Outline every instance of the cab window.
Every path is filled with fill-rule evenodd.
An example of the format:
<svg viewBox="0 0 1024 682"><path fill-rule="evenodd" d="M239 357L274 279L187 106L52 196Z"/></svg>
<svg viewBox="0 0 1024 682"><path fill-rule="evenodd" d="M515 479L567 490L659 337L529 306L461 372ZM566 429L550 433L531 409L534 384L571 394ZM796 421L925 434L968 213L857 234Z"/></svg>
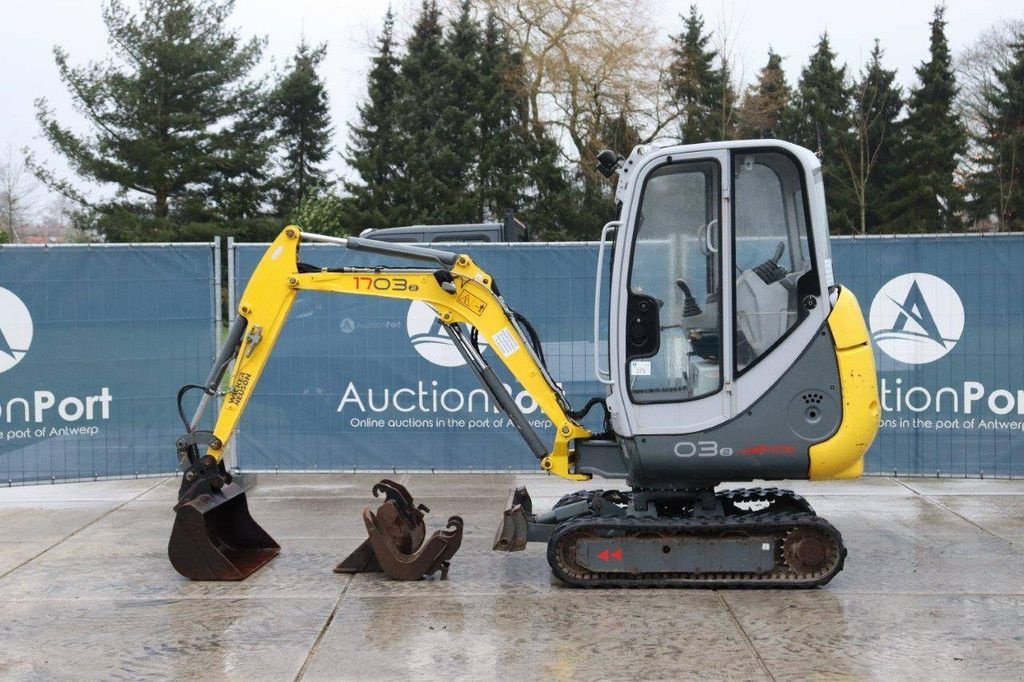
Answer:
<svg viewBox="0 0 1024 682"><path fill-rule="evenodd" d="M732 158L733 188L735 276L735 362L738 375L767 354L801 320L800 295L807 283L815 281L810 247L803 175L797 163L788 155L778 152L737 152Z"/></svg>
<svg viewBox="0 0 1024 682"><path fill-rule="evenodd" d="M720 212L721 203L720 168L718 162L701 160L666 164L649 175L645 181L634 239L629 281L630 299L657 310L657 323L652 330L638 325L639 319L627 319L624 331L630 394L635 403L676 402L697 399L718 392L722 386ZM637 328L645 335L636 339Z"/></svg>

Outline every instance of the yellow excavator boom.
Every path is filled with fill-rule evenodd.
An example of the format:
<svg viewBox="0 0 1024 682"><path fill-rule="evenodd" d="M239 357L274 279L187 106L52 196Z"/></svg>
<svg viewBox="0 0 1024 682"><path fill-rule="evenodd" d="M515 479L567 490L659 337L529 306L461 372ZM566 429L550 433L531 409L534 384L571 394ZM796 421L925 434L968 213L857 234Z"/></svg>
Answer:
<svg viewBox="0 0 1024 682"><path fill-rule="evenodd" d="M592 434L568 415L568 407L560 390L543 367L512 314L499 295L492 277L467 256L402 245L394 245L355 238L344 239L305 235L313 240L364 247L393 255L435 253L443 260L452 255L451 264L439 263L439 269L421 268L398 269L364 268L319 269L298 265L299 246L304 236L299 227L289 226L274 240L255 269L240 300L237 314L245 320L245 328L232 370L227 394L206 453L219 461L250 398L287 318L297 292L306 290L423 301L432 307L450 334L465 336L455 325L468 325L478 331L555 427L555 440L540 458L542 469L571 480L587 480L590 475L573 473L571 444L574 439L588 439ZM473 344L460 337L455 343L472 352ZM532 430L523 435L538 455ZM479 372L492 372L486 365L474 367ZM493 393L502 386L484 383ZM506 398L497 394L499 405Z"/></svg>
<svg viewBox="0 0 1024 682"><path fill-rule="evenodd" d="M465 255L410 245L303 233L297 226L287 226L271 244L254 271L241 298L237 314L205 385L188 384L178 392L178 408L187 431L176 443L180 465L184 472L168 551L172 564L184 577L205 580L242 580L279 553L281 547L251 518L243 489L224 465L224 452L257 384L298 292L308 290L422 301L431 306L465 360L541 462L542 469L571 480L588 480L591 475L574 472L573 441L590 439L593 434L574 419L562 392L544 368L535 334L527 341L528 324L505 305L491 276ZM303 240L334 244L351 249L430 262L432 267L407 268L361 267L321 268L298 262L299 248ZM540 439L494 371L479 353L477 335L487 342L556 428L553 443L548 447ZM426 571L446 570L446 557L455 552L461 539L461 519L451 518L448 529L424 545L415 562L406 567L414 577ZM224 374L233 361L227 392L213 431L199 429L203 414L218 393ZM201 389L204 395L190 420L180 404L189 389ZM400 526L423 540L421 523ZM387 490L400 490L393 482L383 481ZM371 513L368 528L379 525ZM409 513L412 498L400 508ZM409 495L391 494L398 501ZM467 335L462 325L476 330Z"/></svg>

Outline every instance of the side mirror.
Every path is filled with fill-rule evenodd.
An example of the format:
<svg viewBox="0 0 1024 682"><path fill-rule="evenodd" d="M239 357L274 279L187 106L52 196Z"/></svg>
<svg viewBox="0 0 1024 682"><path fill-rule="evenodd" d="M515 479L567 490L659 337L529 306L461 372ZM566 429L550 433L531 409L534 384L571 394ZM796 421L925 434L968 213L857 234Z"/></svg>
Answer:
<svg viewBox="0 0 1024 682"><path fill-rule="evenodd" d="M617 172L624 160L620 155L613 151L607 149L600 152L597 156L598 170L604 177L609 178Z"/></svg>

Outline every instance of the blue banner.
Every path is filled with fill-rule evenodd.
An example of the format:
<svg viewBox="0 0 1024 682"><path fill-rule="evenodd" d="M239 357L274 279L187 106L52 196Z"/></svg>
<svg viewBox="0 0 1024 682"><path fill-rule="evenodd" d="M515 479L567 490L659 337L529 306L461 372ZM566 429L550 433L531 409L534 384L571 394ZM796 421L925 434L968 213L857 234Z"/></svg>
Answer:
<svg viewBox="0 0 1024 682"><path fill-rule="evenodd" d="M837 280L857 294L874 337L884 421L880 435L867 458L867 471L952 475L1024 476L1024 337L1024 274L1018 264L1024 254L1024 237L1016 236L834 238L833 257ZM305 292L300 295L239 430L239 462L246 469L355 470L536 470L536 460L480 388L425 305L390 300ZM494 275L508 303L530 318L540 334L551 373L564 386L574 407L604 391L592 377L592 308L597 248L592 243L458 246ZM386 260L326 246L305 246L302 260L324 266L389 264ZM262 245L237 246L238 293L265 249ZM529 397L515 388L513 395L547 440L550 426ZM484 351L508 385L516 385L489 351Z"/></svg>
<svg viewBox="0 0 1024 682"><path fill-rule="evenodd" d="M182 430L173 399L181 383L206 378L214 349L214 278L212 244L196 245L0 247L0 484L57 478L63 480L171 472L177 469L173 443Z"/></svg>
<svg viewBox="0 0 1024 682"><path fill-rule="evenodd" d="M1024 475L1024 300L1024 273L1020 266L1024 252L1024 238L1020 235L982 235L972 236L859 238L833 240L836 280L849 286L858 296L873 338L883 413L883 427L868 457L867 470L882 473L903 472L1006 477Z"/></svg>

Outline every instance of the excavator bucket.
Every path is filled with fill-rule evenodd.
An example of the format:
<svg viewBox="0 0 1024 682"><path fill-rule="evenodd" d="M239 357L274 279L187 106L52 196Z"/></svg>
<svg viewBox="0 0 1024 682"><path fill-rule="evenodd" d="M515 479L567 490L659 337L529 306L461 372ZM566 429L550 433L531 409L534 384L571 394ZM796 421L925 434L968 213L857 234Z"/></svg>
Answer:
<svg viewBox="0 0 1024 682"><path fill-rule="evenodd" d="M421 519L418 523L410 523L393 500L386 500L379 508L376 514L378 531L387 536L387 541L401 553L411 554L423 544L426 528ZM338 573L382 572L383 570L376 556L370 539L368 538L333 570Z"/></svg>
<svg viewBox="0 0 1024 682"><path fill-rule="evenodd" d="M170 562L181 575L194 580L223 581L243 580L280 553L280 546L253 519L249 512L244 490L238 483L232 482L220 488L179 503L175 508L176 516L168 547Z"/></svg>
<svg viewBox="0 0 1024 682"><path fill-rule="evenodd" d="M412 496L404 486L388 479L383 479L372 487L372 493L377 498L382 492L387 497L377 510L380 526L391 542L402 552L411 553L421 545L425 537L424 513L430 510L424 505L415 505ZM361 543L359 547L337 565L333 572L340 573L383 572L382 568L374 553L372 545L369 538Z"/></svg>

